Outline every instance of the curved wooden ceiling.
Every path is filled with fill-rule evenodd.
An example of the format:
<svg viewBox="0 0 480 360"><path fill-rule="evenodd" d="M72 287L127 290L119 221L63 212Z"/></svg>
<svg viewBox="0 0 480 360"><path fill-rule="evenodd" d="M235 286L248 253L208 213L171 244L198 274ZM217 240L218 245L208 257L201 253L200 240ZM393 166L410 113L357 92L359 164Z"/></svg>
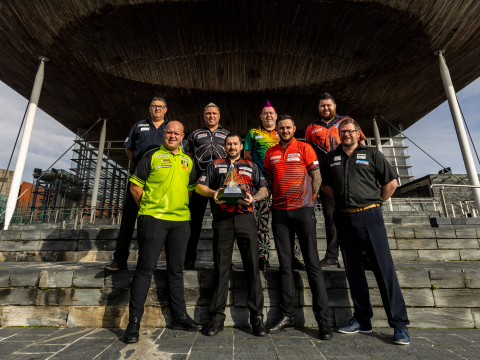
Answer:
<svg viewBox="0 0 480 360"><path fill-rule="evenodd" d="M259 113L268 98L278 112L291 114L297 122L297 136L302 137L306 126L317 117L318 94L329 92L337 99L339 114L347 114L358 120L366 134L372 136L371 115L382 114L391 122L407 128L445 100L435 50L444 49L457 92L480 76L480 65L477 59L480 51L480 3L476 0L446 0L266 1L238 1L52 0L45 1L3 0L0 6L0 79L25 97L29 97L35 74L38 55L44 55L52 60L46 65L45 78L39 106L72 131L88 127L99 117L110 119L107 132L109 139L123 139L133 123L147 115L149 101L155 95L166 96L168 103L168 118L183 121L188 133L203 124L202 108L212 100L221 107L221 124L228 129L244 134L251 128L259 125ZM381 132L387 134L387 124L379 123Z"/></svg>

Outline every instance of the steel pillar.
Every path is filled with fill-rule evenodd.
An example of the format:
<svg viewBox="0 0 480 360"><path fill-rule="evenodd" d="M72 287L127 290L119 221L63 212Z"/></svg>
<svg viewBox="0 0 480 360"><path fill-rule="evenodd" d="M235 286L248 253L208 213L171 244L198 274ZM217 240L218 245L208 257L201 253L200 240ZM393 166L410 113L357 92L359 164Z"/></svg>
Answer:
<svg viewBox="0 0 480 360"><path fill-rule="evenodd" d="M95 175L93 188L92 193L91 203L92 215L90 220L92 221L93 217L94 217L95 209L97 205L97 201L101 172L103 160L103 156L105 143L106 133L106 120L104 120L103 126L101 132L98 150L97 157L97 161Z"/></svg>
<svg viewBox="0 0 480 360"><path fill-rule="evenodd" d="M373 120L373 129L376 146L377 150L381 152L383 155L383 151L381 143L381 139L378 127L376 121L375 117ZM392 203L391 198L388 198L387 201L389 211L393 211L393 207Z"/></svg>
<svg viewBox="0 0 480 360"><path fill-rule="evenodd" d="M447 98L451 112L460 147L465 166L469 180L470 185L480 185L474 161L463 123L460 109L456 94L446 62L443 56L445 52L443 49L434 53L439 56L440 71ZM480 210L480 188L472 188L473 197L477 208Z"/></svg>
<svg viewBox="0 0 480 360"><path fill-rule="evenodd" d="M15 167L14 173L8 198L6 207L4 229L7 230L15 210L25 164L34 123L37 108L44 78L44 65L49 59L45 57L39 57L40 63L37 72L31 95L26 118L24 130Z"/></svg>

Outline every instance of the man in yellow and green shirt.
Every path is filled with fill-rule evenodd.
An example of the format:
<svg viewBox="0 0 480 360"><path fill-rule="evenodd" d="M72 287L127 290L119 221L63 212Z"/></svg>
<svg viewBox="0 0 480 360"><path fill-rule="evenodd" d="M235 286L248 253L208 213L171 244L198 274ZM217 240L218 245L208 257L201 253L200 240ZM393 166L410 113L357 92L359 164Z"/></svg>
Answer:
<svg viewBox="0 0 480 360"><path fill-rule="evenodd" d="M278 144L280 140L278 133L275 129L277 117L276 109L268 101L261 111L260 118L262 122L262 126L250 130L245 138L244 153L244 158L254 162L260 169L263 173L265 154L268 149ZM259 251L259 265L261 270L269 266L269 255L270 245L268 224L272 197L269 196L255 205L257 224L257 236ZM300 251L298 245L294 242L294 235L291 240L294 247L294 259L292 265L294 269L301 270L305 270L304 266L299 260Z"/></svg>
<svg viewBox="0 0 480 360"><path fill-rule="evenodd" d="M172 329L192 331L200 331L202 327L187 315L184 297L183 266L190 230L190 224L189 197L196 186L195 167L190 157L182 152L180 145L184 135L183 125L177 121L170 121L164 131L164 144L145 153L137 165L130 179L130 190L136 203L139 207L137 225L137 238L139 249L137 266L132 279L129 307L129 323L124 336L124 342L129 343L138 342L140 322L144 311L144 306L151 282L151 278L156 266L162 248L165 243L167 262L167 272L169 292L169 303L172 315Z"/></svg>

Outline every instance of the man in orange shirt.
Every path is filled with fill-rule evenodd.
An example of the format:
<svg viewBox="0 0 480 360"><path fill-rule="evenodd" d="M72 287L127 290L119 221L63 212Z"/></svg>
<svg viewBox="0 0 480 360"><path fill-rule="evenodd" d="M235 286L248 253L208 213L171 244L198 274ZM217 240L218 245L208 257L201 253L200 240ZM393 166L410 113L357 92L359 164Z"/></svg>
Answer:
<svg viewBox="0 0 480 360"><path fill-rule="evenodd" d="M280 298L280 313L276 322L268 328L269 333L276 333L286 329L295 327L294 310L295 289L292 262L290 236L293 232L297 234L306 267L308 279L312 293L312 304L315 317L318 323L320 340L328 340L333 338L333 333L326 318L329 307L328 300L318 253L316 237L316 220L314 208L321 182L319 166L315 152L310 145L296 140L294 134L296 129L293 119L287 115L282 115L277 122L277 131L280 137L280 143L268 149L265 156L264 171L269 186L273 195L272 209L272 225L280 266L281 279Z"/></svg>

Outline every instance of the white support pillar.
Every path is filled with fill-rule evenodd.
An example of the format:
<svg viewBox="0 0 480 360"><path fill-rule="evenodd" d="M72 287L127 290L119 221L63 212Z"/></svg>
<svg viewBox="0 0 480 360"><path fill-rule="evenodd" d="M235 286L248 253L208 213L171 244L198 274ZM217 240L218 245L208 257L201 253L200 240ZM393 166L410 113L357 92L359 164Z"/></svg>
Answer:
<svg viewBox="0 0 480 360"><path fill-rule="evenodd" d="M90 221L92 222L95 214L95 210L97 205L97 201L99 185L103 160L103 156L105 143L106 133L106 120L104 120L103 126L101 132L99 143L98 154L94 182L92 193L91 206L92 211L91 213L91 217Z"/></svg>
<svg viewBox="0 0 480 360"><path fill-rule="evenodd" d="M383 151L381 143L381 139L378 127L376 121L375 117L373 120L373 129L376 147L378 151L380 151L383 155ZM387 201L389 211L393 211L393 207L392 202L390 197Z"/></svg>
<svg viewBox="0 0 480 360"><path fill-rule="evenodd" d="M44 65L49 59L45 57L39 57L40 62L33 87L26 117L25 125L19 150L11 186L6 207L4 229L7 230L16 208L17 201L27 155L35 118L37 108L44 78Z"/></svg>
<svg viewBox="0 0 480 360"><path fill-rule="evenodd" d="M439 56L440 71L447 98L451 112L460 147L470 184L480 186L480 184L474 161L468 141L455 91L447 65L443 56L445 52L443 49L434 53ZM480 209L480 188L471 188L477 209Z"/></svg>

